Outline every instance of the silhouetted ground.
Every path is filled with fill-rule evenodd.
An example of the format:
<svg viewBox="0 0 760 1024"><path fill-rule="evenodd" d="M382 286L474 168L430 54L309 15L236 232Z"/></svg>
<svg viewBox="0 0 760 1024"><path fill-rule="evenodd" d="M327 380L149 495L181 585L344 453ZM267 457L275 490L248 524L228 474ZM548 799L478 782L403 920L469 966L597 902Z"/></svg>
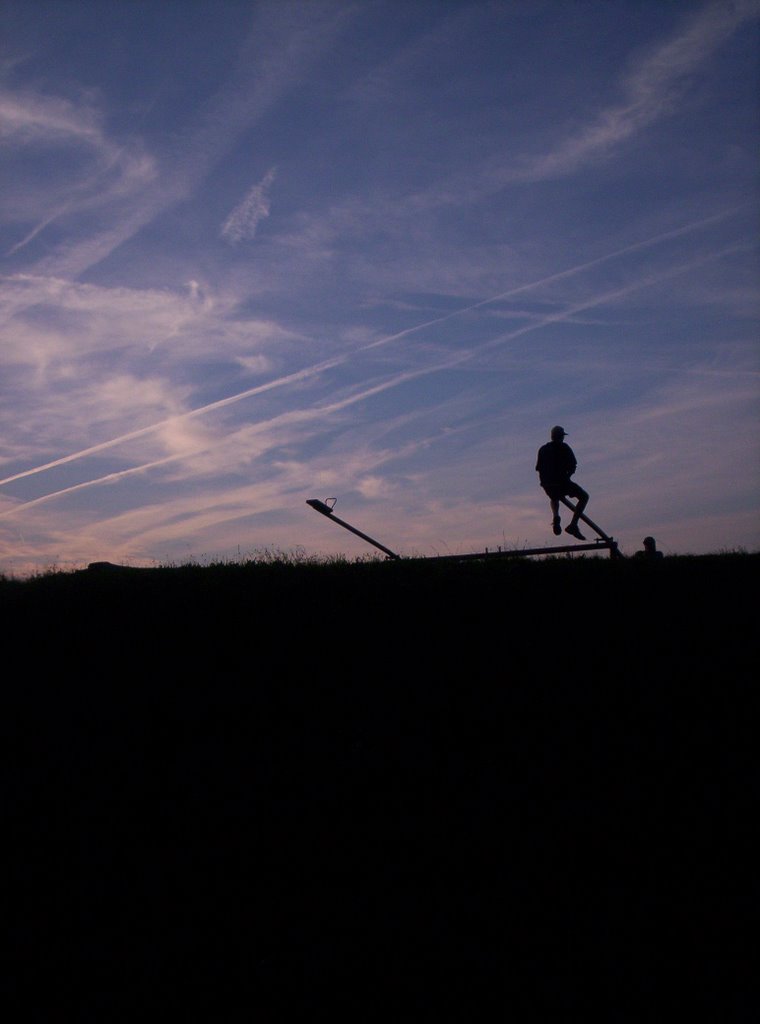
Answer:
<svg viewBox="0 0 760 1024"><path fill-rule="evenodd" d="M17 660L3 682L12 854L9 881L23 908L15 926L16 946L28 968L17 975L19 1006L32 1008L41 986L60 995L61 1017L99 1021L192 1008L194 1020L306 1018L321 1013L425 1020L444 1008L449 1018L469 1020L501 1015L542 1022L595 1011L609 1020L665 1019L694 1004L719 1009L722 1021L744 1020L755 963L743 930L754 922L757 881L749 866L756 815L756 619L752 603L758 555L674 558L655 565L604 559L470 563L401 562L348 565L267 565L134 571L96 570L0 584L7 648Z"/></svg>

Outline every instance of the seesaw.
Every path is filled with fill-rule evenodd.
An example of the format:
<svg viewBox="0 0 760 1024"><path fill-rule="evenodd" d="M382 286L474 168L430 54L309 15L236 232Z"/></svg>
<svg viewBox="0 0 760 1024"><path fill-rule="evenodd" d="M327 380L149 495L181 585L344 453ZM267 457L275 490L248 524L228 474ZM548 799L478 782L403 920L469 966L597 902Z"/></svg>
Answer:
<svg viewBox="0 0 760 1024"><path fill-rule="evenodd" d="M453 561L479 560L510 557L549 555L585 551L609 550L611 558L623 558L617 543L584 514L580 514L579 518L597 534L597 539L592 543L588 543L548 547L505 550L500 548L496 550L465 554L429 556L426 560ZM334 515L335 499L327 499L327 503L317 499L310 499L305 503L342 527L353 533L385 553L389 559L398 560L401 556L376 540ZM563 497L562 502L575 513L575 507Z"/></svg>

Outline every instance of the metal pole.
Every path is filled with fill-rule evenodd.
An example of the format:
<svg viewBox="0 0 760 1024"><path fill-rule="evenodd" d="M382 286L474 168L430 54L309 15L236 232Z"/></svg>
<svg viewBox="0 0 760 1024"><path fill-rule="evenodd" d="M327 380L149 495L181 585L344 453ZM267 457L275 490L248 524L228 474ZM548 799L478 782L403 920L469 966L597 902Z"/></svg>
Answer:
<svg viewBox="0 0 760 1024"><path fill-rule="evenodd" d="M467 554L463 555L429 556L427 560L473 560L486 558L507 557L530 555L545 555L593 550L609 549L611 557L623 557L615 540L606 534L586 516L582 514L578 516L595 531L600 539L590 544L578 544L567 546ZM339 518L334 513L332 507L317 499L310 499L305 502L317 511L352 533L381 550L391 559L400 559L399 555L382 544ZM575 514L575 507L564 498L559 499Z"/></svg>
<svg viewBox="0 0 760 1024"><path fill-rule="evenodd" d="M518 549L502 551L488 551L480 553L469 553L458 555L425 556L424 561L458 561L489 560L503 558L511 558L521 556L552 555L565 553L569 554L582 551L597 551L609 549L617 545L614 541L605 541L600 539L592 543L527 549Z"/></svg>
<svg viewBox="0 0 760 1024"><path fill-rule="evenodd" d="M319 512L338 524L376 547L393 559L400 559L399 555L372 538L335 516L331 507L317 499L310 499L305 502Z"/></svg>
<svg viewBox="0 0 760 1024"><path fill-rule="evenodd" d="M616 542L603 531L583 513L579 513L578 517L597 533L603 540L607 542L610 548L611 557L622 557L621 553ZM576 515L576 508L564 497L558 499Z"/></svg>

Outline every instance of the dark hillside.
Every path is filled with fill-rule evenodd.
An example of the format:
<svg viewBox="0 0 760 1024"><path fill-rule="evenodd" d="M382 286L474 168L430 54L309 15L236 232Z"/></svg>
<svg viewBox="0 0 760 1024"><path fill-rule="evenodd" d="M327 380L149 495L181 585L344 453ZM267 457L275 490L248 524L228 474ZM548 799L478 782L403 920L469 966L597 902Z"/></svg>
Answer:
<svg viewBox="0 0 760 1024"><path fill-rule="evenodd" d="M722 1007L722 1020L739 1020L751 964L740 930L750 919L751 878L745 872L754 825L757 639L750 600L759 559L756 555L668 559L658 564L603 559L469 563L277 564L153 570L104 569L0 583L5 633L21 667L4 675L5 737L15 852L12 885L24 900L16 941L32 967L20 990L32 995L41 975L76 1002L75 1020L112 1019L116 1009L136 1000L145 1013L191 1003L203 1019L236 1020L270 1007L304 1016L319 1007L363 1017L383 1005L394 1015L423 1019L443 1004L456 1019L482 1016L486 1001L532 1022L595 1009L614 1020L641 1020L682 1008L685 996Z"/></svg>

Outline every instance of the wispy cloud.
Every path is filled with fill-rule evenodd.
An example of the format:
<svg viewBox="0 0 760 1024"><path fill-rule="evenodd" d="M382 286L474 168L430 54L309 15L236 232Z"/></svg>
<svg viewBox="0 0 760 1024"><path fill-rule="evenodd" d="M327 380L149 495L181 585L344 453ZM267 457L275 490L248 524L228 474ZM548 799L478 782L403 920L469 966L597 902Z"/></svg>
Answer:
<svg viewBox="0 0 760 1024"><path fill-rule="evenodd" d="M755 436L751 395L757 384L755 239L756 161L749 146L757 108L747 83L760 0L661 7L624 0L619 5L409 5L271 0L216 9L206 0L191 19L158 5L146 13L156 32L146 32L143 15L63 11L61 25L89 25L107 53L46 38L24 0L12 4L10 52L26 54L0 80L0 147L11 171L0 201L0 569L67 560L165 557L267 538L341 549L343 540L303 510L304 496L335 496L362 509L362 523L395 546L492 544L513 530L539 544L548 520L533 472L535 448L552 422L568 422L601 523L674 530L680 511L669 497L664 453L689 503L702 502L701 524L718 521L707 465L688 473L692 431L710 460L720 460L721 500L741 519L760 484L739 479L740 439ZM388 534L388 502L402 517Z"/></svg>
<svg viewBox="0 0 760 1024"><path fill-rule="evenodd" d="M230 244L235 245L243 240L252 239L255 235L259 222L270 215L270 200L269 193L276 176L276 168L271 168L262 180L252 186L242 201L233 210L222 225L221 234Z"/></svg>
<svg viewBox="0 0 760 1024"><path fill-rule="evenodd" d="M66 98L25 92L16 94L3 90L0 94L0 139L4 142L12 140L23 145L33 142L47 144L57 139L66 141L72 138L81 140L100 150L109 148L102 132L102 116L90 102L76 104Z"/></svg>
<svg viewBox="0 0 760 1024"><path fill-rule="evenodd" d="M156 162L145 150L139 139L131 138L127 144L117 141L106 129L104 112L87 92L75 99L26 91L14 94L6 88L0 94L0 144L13 151L17 161L22 160L28 150L38 158L41 151L59 161L60 171L52 181L32 185L22 170L9 184L0 203L0 210L7 221L27 226L27 230L6 252L6 257L17 253L57 220L97 209L103 210L115 201L121 201L155 181L157 173Z"/></svg>
<svg viewBox="0 0 760 1024"><path fill-rule="evenodd" d="M531 318L527 324L496 336L472 348L462 347L436 361L429 361L419 368L402 371L371 387L363 388L352 397L308 409L293 410L247 430L271 429L279 424L324 418L337 411L415 379L455 368L495 348L551 325L569 321L579 312L616 302L644 288L659 284L692 271L703 264L746 249L746 245L737 245L661 271L638 277L620 287L587 296L582 300L555 312ZM192 410L171 417L10 476L0 480L2 486L71 463L159 432L170 437L179 425L272 390L303 382L337 367L361 354L409 335L415 331L453 317L456 312L364 345L351 353L329 359ZM135 468L135 472L187 456L184 447L187 443L183 437L180 453ZM502 294L458 312L463 313L502 298ZM15 514L26 506L20 505L9 510ZM565 275L552 275L553 280Z"/></svg>
<svg viewBox="0 0 760 1024"><path fill-rule="evenodd" d="M295 410L246 426L213 440L177 433L177 428L186 424L187 417L177 417L162 424L162 432L171 432L175 452L171 455L65 487L27 502L12 504L0 512L0 520L26 512L57 499L76 494L87 488L116 482L176 463L184 463L181 476L198 481L205 475L216 477L220 473L235 471L243 460L248 464L275 449L293 442L298 434L309 424L322 423L360 403L393 388L427 374L428 370L399 373L333 401ZM341 463L340 475L345 478L357 473L364 477L368 469L367 453L361 456L354 455ZM402 457L404 453L397 450L372 454L370 465L373 469L388 459ZM206 499L212 506L227 503L225 490L215 492ZM77 454L74 459L96 454L109 445L98 445L88 452ZM144 436L145 431L135 431L132 435L119 438L121 444ZM215 450L219 457L209 462L198 459ZM43 468L52 469L73 460L62 459ZM287 461L278 464L279 468L288 470L290 465ZM158 515L157 507L152 507L151 515L155 521Z"/></svg>
<svg viewBox="0 0 760 1024"><path fill-rule="evenodd" d="M407 215L410 211L475 202L509 186L541 182L570 176L585 168L615 156L625 144L675 111L697 75L704 71L710 59L733 35L760 16L760 2L756 0L736 0L732 2L708 3L699 10L687 12L678 28L669 39L657 43L633 56L628 67L621 72L618 82L619 100L601 107L579 126L575 125L576 115L568 110L567 122L574 127L553 123L542 151L526 149L516 153L513 145L448 178L444 176L426 187L418 188L395 200L395 211ZM392 219L394 210L390 207L385 215Z"/></svg>
<svg viewBox="0 0 760 1024"><path fill-rule="evenodd" d="M593 120L558 143L556 147L541 155L524 158L524 164L506 171L505 178L511 181L536 181L575 172L579 167L599 157L605 157L636 134L673 112L687 85L688 78L704 66L714 52L749 20L760 17L760 5L754 0L741 0L735 3L711 3L693 15L671 39L642 55L623 76L621 83L623 96L620 102L603 108Z"/></svg>
<svg viewBox="0 0 760 1024"><path fill-rule="evenodd" d="M249 33L227 80L200 108L194 121L172 132L163 150L148 154L142 139L133 136L120 145L109 137L102 125L105 119L89 102L80 108L60 97L6 97L4 108L8 130L17 136L39 133L49 139L71 136L95 147L99 157L98 176L117 174L106 190L95 174L85 185L78 176L70 194L61 195L60 188L44 198L51 208L12 248L13 253L39 235L54 220L96 207L101 215L95 230L59 245L35 264L38 273L76 277L103 260L168 208L188 198L246 130L262 118L283 95L307 74L313 63L355 13L352 6L318 2L307 6L284 0L280 3L263 3L255 6ZM37 195L25 196L21 190L21 201L31 209L40 204Z"/></svg>
<svg viewBox="0 0 760 1024"><path fill-rule="evenodd" d="M263 359L262 346L296 336L271 319L239 315L237 295L201 287L193 280L180 289L139 288L120 286L109 287L36 274L16 274L0 278L0 328L3 332L3 343L0 347L0 364L8 373L15 367L28 366L40 371L57 363L64 373L71 373L77 361L98 354L102 359L121 353L148 360L153 370L163 365L207 357L210 343L217 358L235 359L250 372L261 372L269 363Z"/></svg>

